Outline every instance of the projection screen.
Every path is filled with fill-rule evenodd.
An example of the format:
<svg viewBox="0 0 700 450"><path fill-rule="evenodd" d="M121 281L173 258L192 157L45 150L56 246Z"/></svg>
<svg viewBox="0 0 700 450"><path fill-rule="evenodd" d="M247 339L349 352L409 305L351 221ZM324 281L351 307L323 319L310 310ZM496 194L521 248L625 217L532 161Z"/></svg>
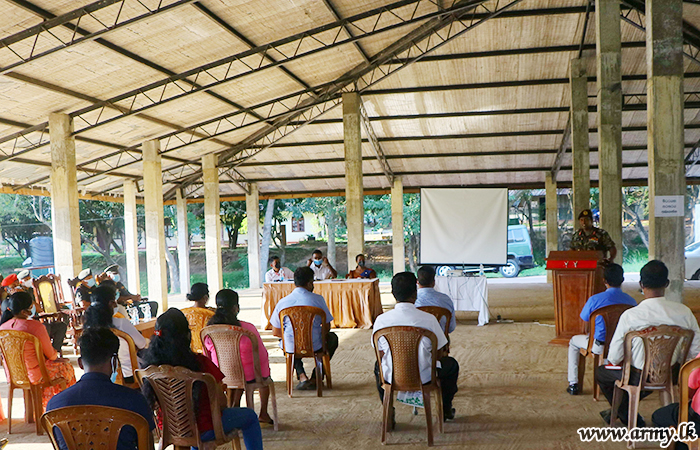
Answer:
<svg viewBox="0 0 700 450"><path fill-rule="evenodd" d="M506 264L507 258L508 190L500 188L430 188L421 190L421 217L420 256L421 264L447 264L451 265Z"/></svg>

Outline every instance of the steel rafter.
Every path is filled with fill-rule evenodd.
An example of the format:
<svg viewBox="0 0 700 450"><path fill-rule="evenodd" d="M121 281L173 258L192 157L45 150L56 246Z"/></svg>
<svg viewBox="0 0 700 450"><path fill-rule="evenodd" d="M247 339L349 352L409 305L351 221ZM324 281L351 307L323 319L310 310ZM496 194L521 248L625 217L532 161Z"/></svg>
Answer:
<svg viewBox="0 0 700 450"><path fill-rule="evenodd" d="M523 0L510 0L512 1L461 2L457 4L459 10L455 12L455 7L443 10L433 19L424 23L377 54L372 60L371 64L363 63L340 77L321 93L318 99L309 99L305 103L309 109L301 113L293 114L276 122L274 126L265 128L220 155L219 164L230 163L232 168L278 142L278 141L323 115L330 107L315 115L312 110L318 107L318 102L330 97L336 99L331 108L340 103L336 96L340 92L353 88L360 93L436 49L516 5ZM407 62L403 64L385 65L387 61L403 57ZM201 175L201 171L183 183L187 185ZM301 125L290 125L291 121L296 121L301 115L303 119Z"/></svg>
<svg viewBox="0 0 700 450"><path fill-rule="evenodd" d="M199 92L205 92L224 83L322 51L349 43L359 39L468 9L486 0L471 0L468 6L460 5L441 12L418 13L420 8L427 4L434 5L436 0L400 0L400 1L304 32L236 54L164 79L70 113L74 120L76 134ZM49 124L44 123L1 138L0 144L21 139L28 146L22 151L30 151L46 143L40 140L33 142L27 135L45 130ZM347 26L356 30L356 37L342 38L342 31Z"/></svg>
<svg viewBox="0 0 700 450"><path fill-rule="evenodd" d="M155 6L149 8L142 0L100 0L62 15L44 21L37 25L0 40L0 49L6 48L18 59L0 68L0 74L5 74L27 63L80 43L93 40L110 32L139 22L160 13L166 12L195 1L193 0L159 0ZM78 28L87 21L93 26L98 25L95 31L84 34L78 33ZM133 7L146 10L139 15L130 18L124 14L125 5L129 9ZM70 33L66 33L58 29L67 26L74 30Z"/></svg>
<svg viewBox="0 0 700 450"><path fill-rule="evenodd" d="M389 183L390 188L392 186L394 179L394 175L379 141L375 133L362 101L361 100L359 108L360 112L361 122L364 128L372 149L374 152L377 160Z"/></svg>

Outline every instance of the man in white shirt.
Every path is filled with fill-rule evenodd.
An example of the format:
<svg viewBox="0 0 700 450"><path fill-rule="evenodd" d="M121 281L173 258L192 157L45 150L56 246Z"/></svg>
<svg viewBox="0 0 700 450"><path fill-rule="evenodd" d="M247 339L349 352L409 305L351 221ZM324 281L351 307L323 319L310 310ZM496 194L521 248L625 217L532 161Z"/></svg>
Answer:
<svg viewBox="0 0 700 450"><path fill-rule="evenodd" d="M312 254L312 258L307 260L307 266L313 271L315 280L324 280L338 277L337 276L337 272L332 266L326 257L323 256L322 252L317 248Z"/></svg>
<svg viewBox="0 0 700 450"><path fill-rule="evenodd" d="M289 268L281 266L280 258L277 256L272 256L269 261L271 269L265 273L265 282L278 282L288 280L293 280L293 272Z"/></svg>
<svg viewBox="0 0 700 450"><path fill-rule="evenodd" d="M686 305L664 299L665 289L669 285L668 270L664 263L657 260L649 261L640 271L640 282L645 298L639 305L626 311L621 315L615 332L611 340L608 355L608 359L611 364L620 365L623 361L625 335L630 331L637 331L653 326L665 325L678 326L695 332L688 356L697 355L700 351L700 329L697 321L692 312ZM596 376L599 385L608 402L612 402L615 381L621 379L622 371L599 366L596 370ZM632 368L630 376L630 384L638 385L645 361L643 343L638 337L632 341ZM628 414L628 394L624 392L618 416L623 423L627 424ZM686 361L678 361L678 348L673 358L674 368L674 379L678 376L679 365ZM609 422L610 410L600 412L603 419ZM644 427L645 423L641 416L637 416L637 427ZM644 392L642 398L651 393Z"/></svg>
<svg viewBox="0 0 700 450"><path fill-rule="evenodd" d="M417 298L415 305L417 308L425 306L437 306L448 310L451 314L451 319L449 324L445 324L445 318L442 318L440 325L444 332L447 327L447 332L450 333L454 331L456 327L456 320L454 308L454 304L449 296L434 289L435 283L435 270L430 266L422 266L417 272L418 287Z"/></svg>
<svg viewBox="0 0 700 450"><path fill-rule="evenodd" d="M314 275L311 269L307 267L299 267L293 274L296 287L292 293L278 302L270 318L273 335L284 339L284 345L287 352L291 354L294 350L294 335L289 318L285 317L284 328L280 320L280 313L283 309L295 306L312 306L322 309L326 315L326 322L322 324L319 316L314 317L312 336L314 351L322 349L322 338L324 329L330 329L330 324L333 319L325 300L321 295L313 294ZM310 380L305 373L302 359L294 358L294 367L300 382L295 389L302 390L316 390L315 369ZM331 360L338 346L338 336L330 330L327 334L326 346Z"/></svg>
<svg viewBox="0 0 700 450"><path fill-rule="evenodd" d="M447 343L447 339L436 318L431 314L418 310L415 305L417 294L417 280L413 273L405 272L394 275L392 281L392 293L397 302L393 310L387 311L376 318L373 328L373 332L389 327L398 326L410 326L422 328L433 332L436 336L438 349L444 348ZM445 420L452 420L455 416L455 409L451 407L453 399L458 390L457 383L459 372L459 365L455 359L447 355L438 360L437 375L441 383L444 415ZM424 384L431 381L432 344L425 336L421 341L418 355L421 379ZM388 344L384 338L380 338L378 342L379 349L382 354L382 370L386 381L391 382L393 372L391 354ZM375 363L375 377L379 394L380 400L383 401L384 392L379 372L379 364ZM394 423L392 419L392 428Z"/></svg>

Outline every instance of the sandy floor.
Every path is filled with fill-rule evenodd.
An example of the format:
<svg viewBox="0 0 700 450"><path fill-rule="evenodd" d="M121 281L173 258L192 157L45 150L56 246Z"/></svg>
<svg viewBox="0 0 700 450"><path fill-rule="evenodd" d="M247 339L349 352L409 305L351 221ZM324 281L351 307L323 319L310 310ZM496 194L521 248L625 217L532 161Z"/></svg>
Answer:
<svg viewBox="0 0 700 450"><path fill-rule="evenodd" d="M457 410L457 420L446 424L444 435L436 434L435 445L455 448L544 449L625 448L625 444L588 444L579 442L576 430L583 426L602 426L598 412L607 408L607 402L594 403L591 394L591 365L586 374L585 395L573 397L566 394L566 348L549 346L547 342L554 336L553 325L533 323L495 324L479 327L466 316L452 335L452 354L461 366L459 389L454 405ZM270 428L262 429L265 447L271 449L309 448L338 449L354 448L363 449L382 448L380 441L381 409L373 378L374 354L370 344L371 330L337 330L341 344L332 362L334 389L324 391L324 397L318 399L313 392L300 392L291 399L285 394L284 359L275 339L267 331L262 335L270 353L272 376L277 382L280 431L276 432ZM493 314L532 306L520 305L534 301L544 317L551 308L551 288L544 284L538 286L520 283L494 283L489 287ZM413 417L410 407L397 405L397 430L389 435L389 443L399 448L426 448L425 419L423 413ZM33 426L14 419L8 450L51 450L46 436L38 437L33 432ZM241 319L260 324L260 290L248 290L243 295ZM660 403L656 394L642 402L641 411L647 420ZM23 417L22 395L16 392L13 413L14 418ZM0 378L0 393L5 411L7 407L7 384ZM384 285L382 299L387 308L393 303L388 294L388 286ZM173 296L171 306L186 306L184 302ZM693 303L699 289L692 285ZM504 303L509 296L512 307ZM633 294L634 286L625 289ZM7 437L4 422L2 434Z"/></svg>

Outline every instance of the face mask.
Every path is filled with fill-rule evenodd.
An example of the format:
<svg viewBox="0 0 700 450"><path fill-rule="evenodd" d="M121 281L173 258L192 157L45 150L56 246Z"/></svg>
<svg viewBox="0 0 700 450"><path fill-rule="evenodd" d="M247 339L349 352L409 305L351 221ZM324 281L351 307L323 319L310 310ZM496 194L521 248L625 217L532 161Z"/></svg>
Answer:
<svg viewBox="0 0 700 450"><path fill-rule="evenodd" d="M322 262L322 260L318 260L314 259L313 262L316 266L321 266Z"/></svg>
<svg viewBox="0 0 700 450"><path fill-rule="evenodd" d="M22 281L22 285L27 288L32 288L33 286L32 281L31 279L27 279L29 280Z"/></svg>
<svg viewBox="0 0 700 450"><path fill-rule="evenodd" d="M115 296L115 301L117 301L120 297L120 292L121 291L117 290Z"/></svg>
<svg viewBox="0 0 700 450"><path fill-rule="evenodd" d="M358 263L358 266L361 267L365 267L365 262L364 260L360 260Z"/></svg>
<svg viewBox="0 0 700 450"><path fill-rule="evenodd" d="M118 369L117 357L113 356L111 361L112 367L112 373L110 377L110 379L112 383L116 383L117 379Z"/></svg>
<svg viewBox="0 0 700 450"><path fill-rule="evenodd" d="M116 283L120 282L120 274L117 274L111 273L110 276L112 280Z"/></svg>
<svg viewBox="0 0 700 450"><path fill-rule="evenodd" d="M272 267L274 268L272 269L279 270L279 264L275 263L274 263Z"/></svg>
<svg viewBox="0 0 700 450"><path fill-rule="evenodd" d="M85 281L88 287L94 287L95 285L95 280L91 278Z"/></svg>

